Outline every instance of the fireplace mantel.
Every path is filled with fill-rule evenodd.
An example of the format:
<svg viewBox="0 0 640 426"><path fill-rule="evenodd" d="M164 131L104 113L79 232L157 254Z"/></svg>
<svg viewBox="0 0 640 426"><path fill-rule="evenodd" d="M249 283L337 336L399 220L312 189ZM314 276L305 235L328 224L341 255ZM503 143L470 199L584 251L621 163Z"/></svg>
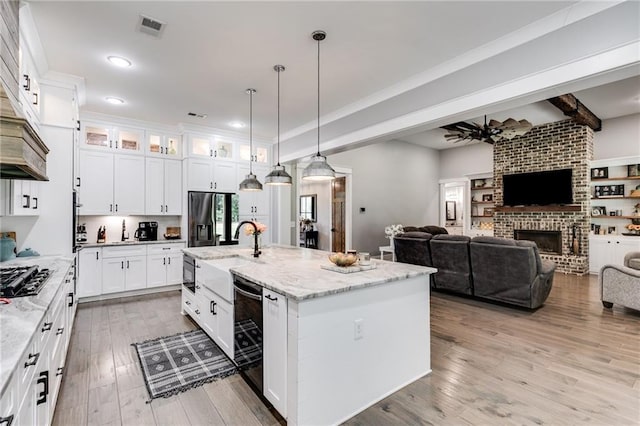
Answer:
<svg viewBox="0 0 640 426"><path fill-rule="evenodd" d="M573 204L569 205L558 205L536 206L495 206L495 212L517 213L536 212L577 212L581 211L581 205L577 204Z"/></svg>

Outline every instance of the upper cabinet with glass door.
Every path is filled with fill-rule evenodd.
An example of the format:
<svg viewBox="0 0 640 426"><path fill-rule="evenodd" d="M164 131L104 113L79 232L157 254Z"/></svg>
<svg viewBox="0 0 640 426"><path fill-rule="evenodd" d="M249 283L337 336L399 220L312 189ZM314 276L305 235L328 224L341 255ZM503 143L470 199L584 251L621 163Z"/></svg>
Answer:
<svg viewBox="0 0 640 426"><path fill-rule="evenodd" d="M182 140L180 136L176 135L165 134L165 133L152 130L147 130L147 134L146 155L151 156L155 156L174 159L182 159Z"/></svg>
<svg viewBox="0 0 640 426"><path fill-rule="evenodd" d="M239 161L252 161L261 164L266 165L270 165L270 157L271 145L258 143L253 142L253 152L250 151L250 146L249 142L242 142L239 146Z"/></svg>
<svg viewBox="0 0 640 426"><path fill-rule="evenodd" d="M81 134L80 147L83 148L117 152L122 153L143 154L143 145L145 133L143 129L128 128L107 123L88 122L84 121L81 124Z"/></svg>
<svg viewBox="0 0 640 426"><path fill-rule="evenodd" d="M234 142L226 138L218 136L190 134L187 136L188 144L188 157L207 157L224 160L235 160L236 154L236 147Z"/></svg>

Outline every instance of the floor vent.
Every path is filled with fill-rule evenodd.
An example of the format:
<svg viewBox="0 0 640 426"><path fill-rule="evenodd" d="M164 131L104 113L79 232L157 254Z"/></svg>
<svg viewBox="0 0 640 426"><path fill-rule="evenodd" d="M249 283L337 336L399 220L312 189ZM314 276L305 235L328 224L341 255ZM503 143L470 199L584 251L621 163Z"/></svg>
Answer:
<svg viewBox="0 0 640 426"><path fill-rule="evenodd" d="M155 19L140 14L140 18L138 24L138 29L139 31L156 37L160 37L166 25L165 23Z"/></svg>

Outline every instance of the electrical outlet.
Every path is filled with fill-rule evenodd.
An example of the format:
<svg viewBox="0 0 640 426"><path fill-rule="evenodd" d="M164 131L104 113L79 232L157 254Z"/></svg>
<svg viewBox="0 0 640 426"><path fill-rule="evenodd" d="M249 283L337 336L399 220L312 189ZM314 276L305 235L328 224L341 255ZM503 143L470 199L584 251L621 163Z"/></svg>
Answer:
<svg viewBox="0 0 640 426"><path fill-rule="evenodd" d="M363 319L359 318L361 319L356 319L354 322L354 340L358 340L363 338Z"/></svg>

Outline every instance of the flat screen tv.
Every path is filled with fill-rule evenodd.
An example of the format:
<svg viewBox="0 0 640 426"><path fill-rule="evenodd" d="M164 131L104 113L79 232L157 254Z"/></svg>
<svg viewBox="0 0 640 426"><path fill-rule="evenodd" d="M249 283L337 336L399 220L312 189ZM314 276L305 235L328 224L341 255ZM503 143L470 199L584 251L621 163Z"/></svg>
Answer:
<svg viewBox="0 0 640 426"><path fill-rule="evenodd" d="M569 204L573 204L572 187L572 168L546 171L503 175L503 206L529 206L536 205L540 206Z"/></svg>

